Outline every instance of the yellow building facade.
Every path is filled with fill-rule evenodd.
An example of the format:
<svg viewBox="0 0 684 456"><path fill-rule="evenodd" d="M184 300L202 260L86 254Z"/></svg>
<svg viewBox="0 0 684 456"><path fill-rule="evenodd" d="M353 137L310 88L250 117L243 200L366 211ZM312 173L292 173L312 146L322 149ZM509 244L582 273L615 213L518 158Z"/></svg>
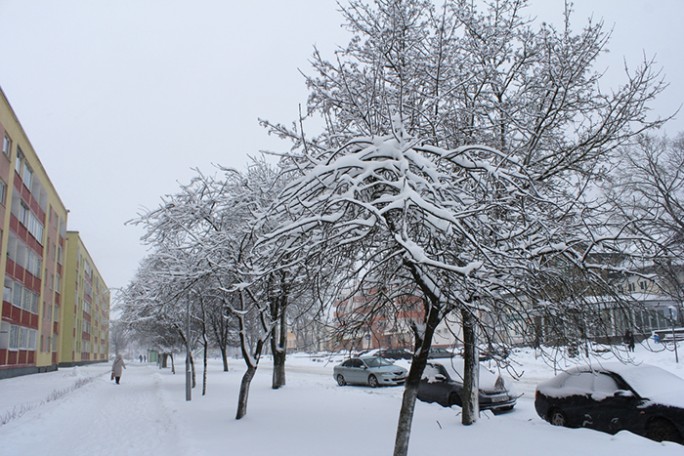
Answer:
<svg viewBox="0 0 684 456"><path fill-rule="evenodd" d="M1 142L0 161L0 275L3 279L4 290L0 320L0 378L9 377L56 369L62 361L62 348L67 340L75 336L73 330L67 334L64 328L64 315L67 302L73 303L75 299L66 295L65 279L68 248L67 223L68 212L2 89L0 89L0 138ZM98 334L97 351L102 350L102 335ZM101 314L97 316L97 331L102 330ZM99 275L95 286L101 289L104 285ZM108 319L108 292L100 297L107 300L106 318ZM108 340L108 321L104 329Z"/></svg>
<svg viewBox="0 0 684 456"><path fill-rule="evenodd" d="M65 275L65 301L63 306L62 321L63 334L61 339L60 366L67 366L93 362L99 362L108 360L109 342L109 321L110 293L92 258L88 252L78 232L74 231L67 231L67 249Z"/></svg>

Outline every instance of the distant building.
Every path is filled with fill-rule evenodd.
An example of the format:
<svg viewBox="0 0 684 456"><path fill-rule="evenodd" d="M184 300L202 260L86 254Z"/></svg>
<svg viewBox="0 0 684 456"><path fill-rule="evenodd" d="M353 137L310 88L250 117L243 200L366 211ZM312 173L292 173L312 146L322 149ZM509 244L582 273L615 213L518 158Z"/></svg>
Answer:
<svg viewBox="0 0 684 456"><path fill-rule="evenodd" d="M4 286L0 324L0 378L9 377L57 369L62 359L61 351L66 341L77 336L73 330L67 333L63 326L65 308L74 301L65 295L65 285L67 250L67 211L3 91L0 88L0 138L1 142L0 165L0 273ZM109 309L108 293L101 298L108 300L98 304ZM104 341L108 340L108 323L106 321ZM105 287L98 274L98 287ZM98 314L98 331L102 324ZM96 349L102 350L99 341Z"/></svg>
<svg viewBox="0 0 684 456"><path fill-rule="evenodd" d="M422 301L418 297L406 296L385 302L384 306L378 306L379 300L387 299L377 290L373 289L365 292L359 292L347 299L337 302L335 306L335 323L332 330L330 344L330 350L368 350L378 348L388 348L409 347L413 346L413 334L411 328L411 322L420 321L423 313Z"/></svg>
<svg viewBox="0 0 684 456"><path fill-rule="evenodd" d="M99 273L78 232L67 231L67 254L65 272L65 299L63 304L61 348L59 359L59 366L68 366L93 362L99 362L108 360L109 344L109 325L110 293L103 279Z"/></svg>
<svg viewBox="0 0 684 456"><path fill-rule="evenodd" d="M654 265L644 266L637 271L620 273L605 279L612 283L615 295L583 296L576 302L581 302L583 311L599 316L600 326L584 327L585 322L581 317L582 312L569 313L566 319L558 319L553 315L538 311L534 304L518 297L519 311L504 315L479 310L478 318L490 329L490 333L480 336L479 345L487 350L498 345L545 345L568 344L585 337L600 343L621 343L626 331L630 331L640 340L650 337L654 331L668 330L674 327L684 328L684 264L669 264L667 268ZM422 322L423 308L421 299L416 296L404 296L378 305L382 296L377 290L367 290L335 303L334 317L327 330L328 350L335 351L341 350L362 351L378 348L411 348L414 340L411 328L413 322ZM432 347L454 347L462 344L462 326L460 312L455 311L446 315L436 328L432 341Z"/></svg>

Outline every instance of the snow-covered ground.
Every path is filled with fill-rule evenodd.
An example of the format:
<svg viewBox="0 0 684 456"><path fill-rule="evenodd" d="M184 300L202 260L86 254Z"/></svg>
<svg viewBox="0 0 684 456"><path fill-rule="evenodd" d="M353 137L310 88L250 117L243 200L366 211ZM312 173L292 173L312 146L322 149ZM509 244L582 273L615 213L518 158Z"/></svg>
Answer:
<svg viewBox="0 0 684 456"><path fill-rule="evenodd" d="M119 387L109 380L109 364L65 369L50 373L0 380L0 452L3 456L45 454L53 456L108 455L217 455L221 454L270 455L386 455L392 453L402 388L338 387L332 377L333 361L326 363L301 355L288 358L287 386L280 390L270 389L271 371L268 360L263 361L252 385L247 416L239 421L234 420L239 384L244 369L240 360L232 360L231 371L225 374L218 359L210 363L207 396L201 396L201 387L194 388L191 402L185 400L183 361L176 375L152 365L129 361ZM536 382L553 376L553 369L534 357L531 351L516 352L516 369L524 375L515 385L516 392L523 394L513 412L495 417L486 411L474 426L460 426L459 408L447 409L435 404L417 403L410 444L410 454L418 456L431 454L584 455L682 455L684 447L673 443L656 443L624 431L614 436L585 429L574 430L554 427L541 420L534 411L533 393ZM652 352L638 345L633 361L658 365L684 378L684 361L677 365L671 351Z"/></svg>

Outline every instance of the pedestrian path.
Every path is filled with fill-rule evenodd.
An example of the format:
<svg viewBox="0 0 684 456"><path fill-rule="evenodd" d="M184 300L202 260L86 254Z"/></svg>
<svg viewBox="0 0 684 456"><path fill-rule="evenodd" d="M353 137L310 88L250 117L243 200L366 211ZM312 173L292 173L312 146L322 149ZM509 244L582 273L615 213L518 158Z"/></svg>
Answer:
<svg viewBox="0 0 684 456"><path fill-rule="evenodd" d="M173 456L185 454L179 446L175 424L169 411L165 408L160 385L160 374L156 367L149 365L129 364L122 377L120 386L110 380L108 366L102 365L106 370L78 388L53 400L36 403L42 392L49 395L51 388L49 376L26 378L36 388L31 399L33 407L20 416L0 426L1 454L5 456L21 456L34 454L67 455L163 455ZM5 384L0 381L1 396L9 395L17 382L9 378ZM47 384L36 386L42 381ZM14 402L21 402L17 396Z"/></svg>

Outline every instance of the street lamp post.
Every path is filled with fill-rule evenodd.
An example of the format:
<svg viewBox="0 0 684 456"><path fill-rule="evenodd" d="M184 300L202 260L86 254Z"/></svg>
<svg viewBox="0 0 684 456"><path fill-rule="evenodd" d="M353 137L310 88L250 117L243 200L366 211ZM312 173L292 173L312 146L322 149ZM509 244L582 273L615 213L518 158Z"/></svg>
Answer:
<svg viewBox="0 0 684 456"><path fill-rule="evenodd" d="M674 307L670 306L669 309L672 327L672 335L673 341L676 360L676 364L677 363L679 362L678 355L677 341L675 329L675 318L674 314L675 310Z"/></svg>

